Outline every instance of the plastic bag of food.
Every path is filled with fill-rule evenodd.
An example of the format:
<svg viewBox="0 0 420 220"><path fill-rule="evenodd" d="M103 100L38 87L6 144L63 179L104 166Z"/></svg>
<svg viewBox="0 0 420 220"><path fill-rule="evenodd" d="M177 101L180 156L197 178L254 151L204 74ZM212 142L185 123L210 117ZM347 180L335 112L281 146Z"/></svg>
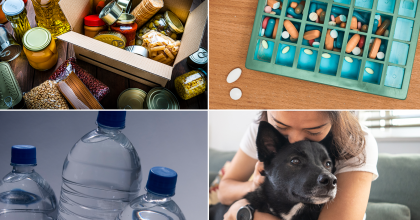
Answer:
<svg viewBox="0 0 420 220"><path fill-rule="evenodd" d="M142 36L143 40L142 46L148 50L149 58L168 65L172 66L179 50L179 47L181 43L180 41L176 41L171 38L160 33L156 31L152 30Z"/></svg>
<svg viewBox="0 0 420 220"><path fill-rule="evenodd" d="M48 80L34 88L29 92L24 94L23 98L25 99L26 103L28 109L70 109L65 99L60 92L57 87L57 83L54 81Z"/></svg>

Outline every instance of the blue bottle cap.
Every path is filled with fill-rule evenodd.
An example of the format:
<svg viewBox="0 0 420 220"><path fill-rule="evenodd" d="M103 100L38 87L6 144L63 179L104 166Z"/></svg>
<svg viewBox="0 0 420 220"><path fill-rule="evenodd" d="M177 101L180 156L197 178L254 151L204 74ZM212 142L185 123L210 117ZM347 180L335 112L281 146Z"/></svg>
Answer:
<svg viewBox="0 0 420 220"><path fill-rule="evenodd" d="M5 14L9 16L13 16L19 14L24 10L25 6L23 1L21 0L8 0L2 5L2 9L4 13Z"/></svg>
<svg viewBox="0 0 420 220"><path fill-rule="evenodd" d="M154 167L150 170L148 180L146 186L146 190L149 192L161 195L168 196L173 196L175 193L176 184L177 178L177 174L174 170L164 167Z"/></svg>
<svg viewBox="0 0 420 220"><path fill-rule="evenodd" d="M25 164L30 165L35 165L37 164L36 155L36 147L29 145L13 145L11 151L11 164L12 166L17 165L21 165Z"/></svg>
<svg viewBox="0 0 420 220"><path fill-rule="evenodd" d="M125 126L126 111L99 111L97 119L97 123L104 126L119 128L124 128Z"/></svg>

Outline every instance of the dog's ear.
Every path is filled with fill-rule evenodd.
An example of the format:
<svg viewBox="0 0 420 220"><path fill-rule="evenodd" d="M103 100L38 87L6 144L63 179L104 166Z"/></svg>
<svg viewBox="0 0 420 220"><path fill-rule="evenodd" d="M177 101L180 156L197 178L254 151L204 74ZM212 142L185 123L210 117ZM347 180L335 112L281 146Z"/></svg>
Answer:
<svg viewBox="0 0 420 220"><path fill-rule="evenodd" d="M269 123L264 121L259 122L259 127L257 136L256 141L258 156L259 161L269 164L271 160L272 159L273 159L275 155L280 148L281 147L289 143L288 139L286 138L276 129Z"/></svg>

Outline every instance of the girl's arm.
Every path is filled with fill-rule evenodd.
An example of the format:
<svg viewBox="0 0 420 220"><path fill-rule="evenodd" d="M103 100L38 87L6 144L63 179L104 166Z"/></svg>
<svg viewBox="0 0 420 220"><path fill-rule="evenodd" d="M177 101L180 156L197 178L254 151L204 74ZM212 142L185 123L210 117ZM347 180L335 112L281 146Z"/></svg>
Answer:
<svg viewBox="0 0 420 220"><path fill-rule="evenodd" d="M349 172L337 174L337 194L335 199L324 206L318 219L319 220L334 220L338 219L343 220L362 220L366 211L367 206L370 192L371 185L373 174L368 172L358 171Z"/></svg>

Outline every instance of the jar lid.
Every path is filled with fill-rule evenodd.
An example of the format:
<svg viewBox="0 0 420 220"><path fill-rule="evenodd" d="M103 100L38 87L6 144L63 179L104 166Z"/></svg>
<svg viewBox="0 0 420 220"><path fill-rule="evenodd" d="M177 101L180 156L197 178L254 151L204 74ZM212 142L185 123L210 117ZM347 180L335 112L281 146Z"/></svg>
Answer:
<svg viewBox="0 0 420 220"><path fill-rule="evenodd" d="M25 6L23 1L21 0L5 0L7 1L3 4L2 9L4 13L5 14L9 16L13 16L19 14L24 10Z"/></svg>
<svg viewBox="0 0 420 220"><path fill-rule="evenodd" d="M116 4L115 0L107 4L102 10L99 15L99 17L109 25L111 25L115 23L122 13L123 11L121 7L117 4Z"/></svg>
<svg viewBox="0 0 420 220"><path fill-rule="evenodd" d="M125 90L120 94L118 98L117 103L119 109L143 109L145 98L146 100L147 93L144 91L140 89L136 88L130 88Z"/></svg>
<svg viewBox="0 0 420 220"><path fill-rule="evenodd" d="M44 49L50 44L52 39L51 34L47 29L40 27L36 27L27 31L23 37L23 43L26 49L36 52L36 51L40 51Z"/></svg>
<svg viewBox="0 0 420 220"><path fill-rule="evenodd" d="M89 15L84 18L84 23L86 26L90 26L95 27L102 26L106 25L106 23L98 17L100 16L98 15Z"/></svg>
<svg viewBox="0 0 420 220"><path fill-rule="evenodd" d="M8 33L4 25L0 23L0 60L2 61L6 61L8 62L13 60L19 56L21 54L22 48L15 40L12 35Z"/></svg>
<svg viewBox="0 0 420 220"><path fill-rule="evenodd" d="M141 46L135 45L133 46L129 46L124 49L128 51L129 51L129 52L137 54L147 58L148 56L148 50L145 48Z"/></svg>
<svg viewBox="0 0 420 220"><path fill-rule="evenodd" d="M0 62L0 79L4 80L0 80L0 109L7 109L12 107L19 103L22 99L22 93L20 89L19 85L13 72L10 66L7 62Z"/></svg>
<svg viewBox="0 0 420 220"><path fill-rule="evenodd" d="M205 49L200 47L198 51L189 56L189 57L193 62L198 64L202 64L202 65L207 63L208 61L208 53Z"/></svg>
<svg viewBox="0 0 420 220"><path fill-rule="evenodd" d="M174 13L170 11L166 11L164 14L165 19L171 28L178 34L183 33L184 29L182 22L179 19Z"/></svg>
<svg viewBox="0 0 420 220"><path fill-rule="evenodd" d="M128 13L122 13L118 19L117 22L119 24L131 24L135 22L135 16Z"/></svg>
<svg viewBox="0 0 420 220"><path fill-rule="evenodd" d="M179 104L174 94L167 89L162 87L157 87L150 90L146 98L146 100L145 104L148 109L179 109Z"/></svg>

